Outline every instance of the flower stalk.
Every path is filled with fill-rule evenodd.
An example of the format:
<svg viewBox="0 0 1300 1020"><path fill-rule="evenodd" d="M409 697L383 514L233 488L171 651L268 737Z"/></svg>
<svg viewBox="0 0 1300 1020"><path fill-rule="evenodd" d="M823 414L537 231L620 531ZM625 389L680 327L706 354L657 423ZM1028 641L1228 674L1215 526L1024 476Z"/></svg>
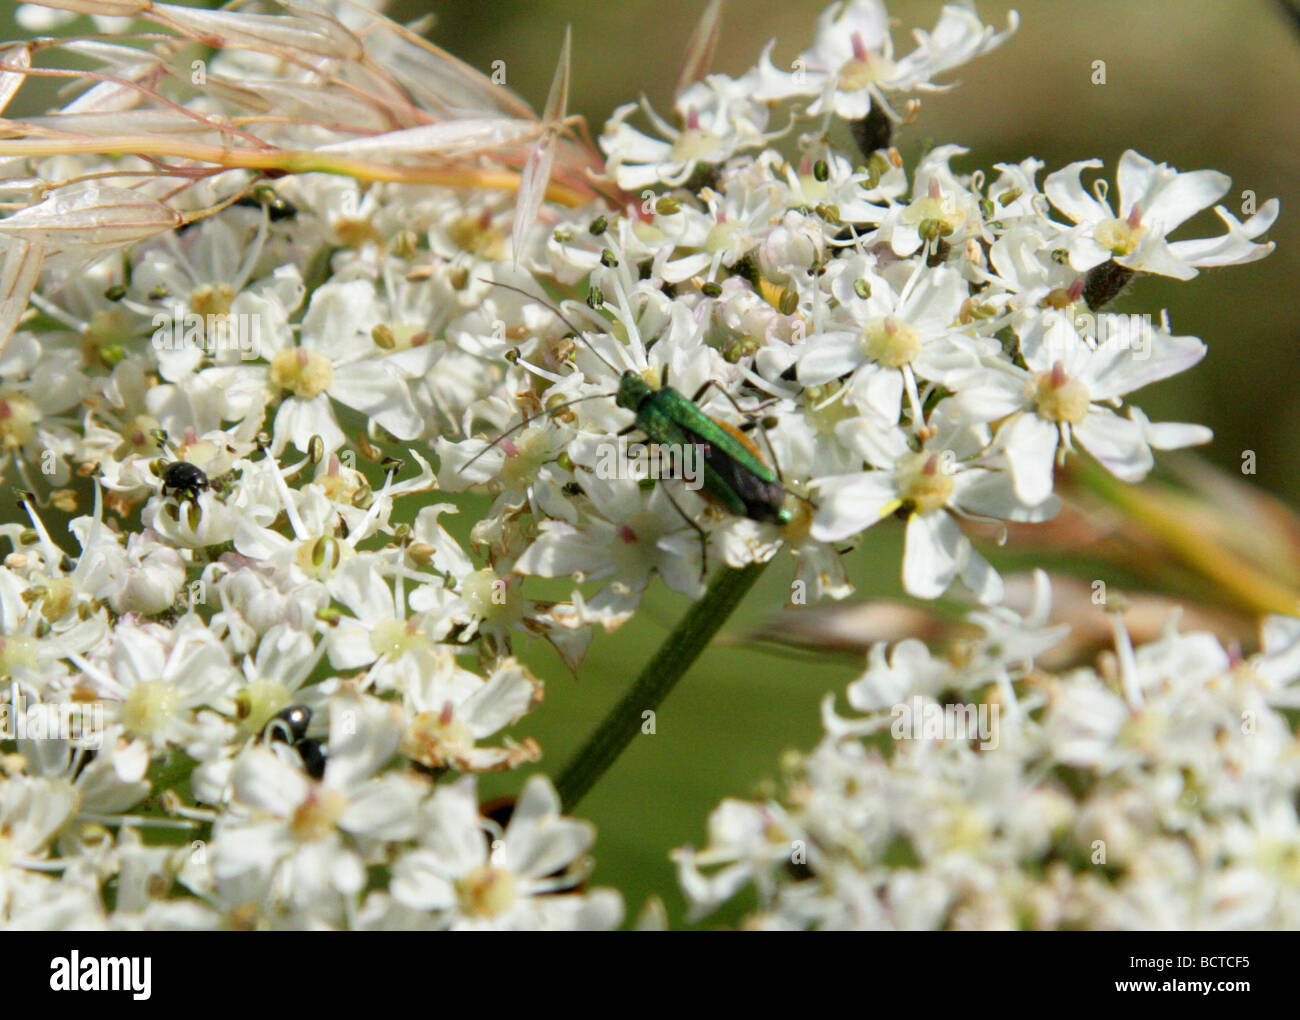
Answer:
<svg viewBox="0 0 1300 1020"><path fill-rule="evenodd" d="M608 714L562 771L556 783L564 812L570 813L616 760L644 725L643 713L657 708L704 650L766 568L767 563L753 563L743 568L725 570L714 579L703 598L692 606L646 665L633 685Z"/></svg>

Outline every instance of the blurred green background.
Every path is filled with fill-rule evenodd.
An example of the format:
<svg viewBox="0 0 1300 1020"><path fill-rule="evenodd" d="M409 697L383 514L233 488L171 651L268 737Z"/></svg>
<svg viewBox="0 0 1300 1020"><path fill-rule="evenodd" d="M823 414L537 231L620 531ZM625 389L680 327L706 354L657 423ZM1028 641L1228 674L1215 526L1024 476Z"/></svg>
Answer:
<svg viewBox="0 0 1300 1020"><path fill-rule="evenodd" d="M1300 251L1296 160L1300 150L1300 33L1280 5L1264 0L1038 0L1024 4L978 3L983 20L1001 28L1011 7L1021 10L1022 28L1007 44L943 79L961 87L925 97L920 120L898 139L909 158L927 140L961 143L972 151L953 166L961 172L1036 155L1052 170L1072 160L1100 157L1110 172L1126 147L1184 170L1213 167L1234 178L1226 203L1239 213L1242 190L1282 199L1282 217L1271 234L1278 251L1260 264L1203 273L1189 284L1142 279L1114 307L1119 311L1169 312L1175 332L1201 336L1210 347L1204 363L1176 380L1144 390L1135 401L1155 419L1208 423L1217 435L1206 456L1235 472L1245 449L1257 452L1258 483L1295 505L1300 499L1300 389L1300 306L1296 301ZM703 656L658 714L658 734L639 738L578 810L599 826L594 882L622 890L633 917L650 894L662 894L674 925L683 919L668 849L704 842L707 813L724 797L749 795L774 769L784 748L810 748L819 734L818 703L827 691L840 691L857 669L844 661L806 663L741 646L735 639L785 604L789 568L781 562L771 568L726 629L729 635ZM659 110L667 112L683 49L704 0L626 0L584 3L439 0L391 5L399 20L435 13L434 40L481 70L505 60L508 85L541 108L566 24L573 26L574 73L570 110L586 115L594 135L612 108L644 91ZM552 775L597 723L686 606L657 586L636 621L614 635L597 637L579 680L540 642L523 653L547 684L547 701L517 729L540 739ZM779 66L810 42L821 3L804 0L732 0L714 67L740 74L773 36ZM861 598L898 593L900 532L891 521L872 530L849 564ZM899 0L889 5L899 52L910 50L910 28L934 25L941 3ZM485 793L516 791L521 775L486 778ZM1207 214L1178 236L1220 232ZM18 38L8 10L0 16L0 36ZM1092 84L1093 62L1105 61L1106 85ZM463 536L475 504L465 501L459 532ZM742 912L735 908L710 920L734 922Z"/></svg>

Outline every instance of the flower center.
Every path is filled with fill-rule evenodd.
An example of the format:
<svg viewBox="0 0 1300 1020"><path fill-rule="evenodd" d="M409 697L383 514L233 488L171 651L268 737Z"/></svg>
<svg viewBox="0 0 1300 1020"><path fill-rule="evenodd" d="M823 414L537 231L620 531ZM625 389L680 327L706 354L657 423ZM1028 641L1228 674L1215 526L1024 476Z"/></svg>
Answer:
<svg viewBox="0 0 1300 1020"><path fill-rule="evenodd" d="M41 419L35 403L18 393L0 397L0 447L10 449L18 448L28 443L35 436L35 423Z"/></svg>
<svg viewBox="0 0 1300 1020"><path fill-rule="evenodd" d="M507 456L502 465L501 475L503 482L530 483L536 480L538 472L550 455L551 439L547 429L537 426L530 426L519 435L511 445Z"/></svg>
<svg viewBox="0 0 1300 1020"><path fill-rule="evenodd" d="M429 767L436 768L446 764L448 760L473 749L475 742L473 734L468 725L454 716L453 706L449 702L442 712L426 711L416 716L406 734L403 743L403 753Z"/></svg>
<svg viewBox="0 0 1300 1020"><path fill-rule="evenodd" d="M115 308L96 310L82 331L82 352L87 361L97 360L100 353L104 348L119 344L132 337L131 316L121 308Z"/></svg>
<svg viewBox="0 0 1300 1020"><path fill-rule="evenodd" d="M194 289L191 293L189 301L191 309L197 314L203 316L224 316L229 313L235 297L235 292L231 285L225 282L217 284L204 284Z"/></svg>
<svg viewBox="0 0 1300 1020"><path fill-rule="evenodd" d="M940 454L933 452L921 451L901 457L897 470L897 482L901 498L915 507L917 513L927 513L948 505L955 486L953 474L946 469Z"/></svg>
<svg viewBox="0 0 1300 1020"><path fill-rule="evenodd" d="M351 217L343 217L336 221L333 226L334 232L341 245L359 250L369 243L381 245L383 240L378 231L370 221L366 219Z"/></svg>
<svg viewBox="0 0 1300 1020"><path fill-rule="evenodd" d="M902 222L917 227L919 234L927 240L951 236L965 223L966 216L952 197L942 192L937 181L932 181L927 194L912 201L902 213Z"/></svg>
<svg viewBox="0 0 1300 1020"><path fill-rule="evenodd" d="M500 229L492 224L490 213L485 213L480 217L463 217L456 221L448 230L448 236L456 246L467 252L492 260L500 260L507 257L508 249L505 236Z"/></svg>
<svg viewBox="0 0 1300 1020"><path fill-rule="evenodd" d="M371 628L370 644L373 651L378 655L396 658L411 650L429 646L429 641L418 629L419 620L414 617L405 622L394 619L381 620Z"/></svg>
<svg viewBox="0 0 1300 1020"><path fill-rule="evenodd" d="M71 578L57 577L48 581L45 585L45 596L41 611L44 618L50 622L55 622L63 618L73 603L75 596L75 590Z"/></svg>
<svg viewBox="0 0 1300 1020"><path fill-rule="evenodd" d="M300 542L295 552L294 563L308 576L319 580L330 577L335 569L343 562L353 556L354 552L351 547L330 535L326 535L316 539Z"/></svg>
<svg viewBox="0 0 1300 1020"><path fill-rule="evenodd" d="M125 700L122 711L122 721L129 732L136 736L150 738L159 733L170 719L179 703L179 695L173 686L161 680L147 680L136 684Z"/></svg>
<svg viewBox="0 0 1300 1020"><path fill-rule="evenodd" d="M1095 229L1095 238L1097 243L1111 251L1113 255L1122 256L1133 253L1147 229L1140 223L1140 207L1135 206L1127 219L1112 219L1101 222Z"/></svg>
<svg viewBox="0 0 1300 1020"><path fill-rule="evenodd" d="M290 821L291 832L298 841L304 843L322 839L332 833L346 806L346 799L336 791L317 785L311 791L303 802L296 808Z"/></svg>
<svg viewBox="0 0 1300 1020"><path fill-rule="evenodd" d="M280 352L272 359L270 373L272 383L302 399L311 399L326 391L333 383L333 365L329 358L318 352L300 347Z"/></svg>
<svg viewBox="0 0 1300 1020"><path fill-rule="evenodd" d="M900 368L914 361L921 349L921 338L919 332L907 322L894 316L887 316L870 321L864 328L860 344L864 354L887 367Z"/></svg>
<svg viewBox="0 0 1300 1020"><path fill-rule="evenodd" d="M856 416L857 412L844 400L842 394L833 400L827 401L834 389L833 385L805 387L803 395L803 409L808 421L817 433L823 435L832 435L836 427L840 422Z"/></svg>
<svg viewBox="0 0 1300 1020"><path fill-rule="evenodd" d="M945 850L956 852L977 850L987 845L990 835L990 829L987 819L975 809L964 803L955 806L944 829L942 841Z"/></svg>
<svg viewBox="0 0 1300 1020"><path fill-rule="evenodd" d="M1035 402L1038 415L1045 420L1058 423L1079 424L1087 416L1090 405L1090 395L1086 385L1065 375L1062 363L1056 362L1050 371L1041 372L1034 376L1029 385L1029 396Z"/></svg>
<svg viewBox="0 0 1300 1020"><path fill-rule="evenodd" d="M879 82L892 80L898 71L894 62L882 54L869 51L858 34L854 33L852 37L854 56L842 66L838 78L838 87L840 91L848 92L861 90Z"/></svg>
<svg viewBox="0 0 1300 1020"><path fill-rule="evenodd" d="M482 865L472 870L455 882L462 912L472 916L491 918L499 915L509 909L517 897L517 884L513 875L508 871L488 865Z"/></svg>
<svg viewBox="0 0 1300 1020"><path fill-rule="evenodd" d="M519 608L515 604L509 584L489 567L466 575L461 584L461 595L473 614L484 619L509 619L518 616Z"/></svg>

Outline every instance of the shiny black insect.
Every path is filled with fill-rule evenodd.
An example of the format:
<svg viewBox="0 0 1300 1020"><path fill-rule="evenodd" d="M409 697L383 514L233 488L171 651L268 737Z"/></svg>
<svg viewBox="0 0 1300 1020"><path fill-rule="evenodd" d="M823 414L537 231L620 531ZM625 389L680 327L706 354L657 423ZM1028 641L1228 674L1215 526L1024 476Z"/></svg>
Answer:
<svg viewBox="0 0 1300 1020"><path fill-rule="evenodd" d="M302 759L305 771L311 776L318 780L322 779L325 773L326 763L326 751L321 742L314 739L306 739L301 741L296 745L296 749Z"/></svg>
<svg viewBox="0 0 1300 1020"><path fill-rule="evenodd" d="M165 497L170 492L187 495L191 499L197 498L198 494L209 487L209 480L204 471L195 465L184 461L175 461L165 466L162 477L163 483L162 492Z"/></svg>
<svg viewBox="0 0 1300 1020"><path fill-rule="evenodd" d="M296 744L304 738L312 717L312 710L304 705L291 705L276 714L267 724L264 732L271 740L278 739L291 744Z"/></svg>
<svg viewBox="0 0 1300 1020"><path fill-rule="evenodd" d="M264 736L271 740L278 740L290 744L298 753L302 760L305 771L315 779L323 778L326 762L326 750L321 742L313 738L307 738L306 733L312 718L312 710L304 705L290 705L276 714L267 724L263 732Z"/></svg>
<svg viewBox="0 0 1300 1020"><path fill-rule="evenodd" d="M183 460L176 459L164 464L161 459L152 463L151 470L162 479L162 494L165 498L170 493L184 494L192 500L196 499L199 493L209 488L209 480L207 474L198 466ZM155 429L152 434L160 449L175 457L176 451L165 430Z"/></svg>

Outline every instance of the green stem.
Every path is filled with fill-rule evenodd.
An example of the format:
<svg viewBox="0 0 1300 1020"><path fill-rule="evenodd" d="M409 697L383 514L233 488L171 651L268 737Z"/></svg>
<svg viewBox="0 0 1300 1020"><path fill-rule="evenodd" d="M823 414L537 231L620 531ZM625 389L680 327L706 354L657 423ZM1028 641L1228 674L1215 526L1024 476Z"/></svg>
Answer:
<svg viewBox="0 0 1300 1020"><path fill-rule="evenodd" d="M722 571L709 587L703 598L693 605L648 663L636 681L560 773L556 784L565 813L571 812L641 730L644 712L656 709L711 641L766 567L765 563Z"/></svg>

